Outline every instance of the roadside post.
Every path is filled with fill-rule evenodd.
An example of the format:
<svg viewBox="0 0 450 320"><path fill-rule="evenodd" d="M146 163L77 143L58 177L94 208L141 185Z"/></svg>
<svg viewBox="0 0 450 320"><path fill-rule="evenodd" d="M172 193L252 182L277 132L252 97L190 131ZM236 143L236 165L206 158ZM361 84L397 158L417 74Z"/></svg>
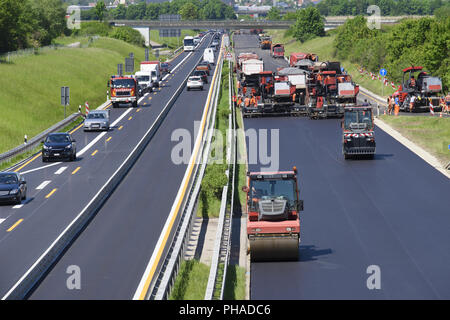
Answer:
<svg viewBox="0 0 450 320"><path fill-rule="evenodd" d="M70 100L70 88L68 87L61 87L61 105L64 106L64 120L66 117L66 108L68 104L69 106Z"/></svg>
<svg viewBox="0 0 450 320"><path fill-rule="evenodd" d="M387 75L387 70L383 68L380 70L380 74L383 78L384 77ZM384 97L384 81L381 82L382 92L382 97Z"/></svg>

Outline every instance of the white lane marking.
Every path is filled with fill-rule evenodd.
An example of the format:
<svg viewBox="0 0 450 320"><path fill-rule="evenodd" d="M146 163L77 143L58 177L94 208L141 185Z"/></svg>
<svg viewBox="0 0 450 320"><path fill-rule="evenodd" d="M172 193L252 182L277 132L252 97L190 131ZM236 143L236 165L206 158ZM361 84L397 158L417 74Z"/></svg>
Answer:
<svg viewBox="0 0 450 320"><path fill-rule="evenodd" d="M145 95L141 97L138 101L138 104L141 103L142 100L150 94L148 93L145 94Z"/></svg>
<svg viewBox="0 0 450 320"><path fill-rule="evenodd" d="M67 168L68 167L62 167L58 169L54 174L59 175L63 173Z"/></svg>
<svg viewBox="0 0 450 320"><path fill-rule="evenodd" d="M63 162L58 162L50 164L44 166L33 169L27 171L21 172L22 175L25 174L33 172L38 170L43 169L54 166L61 164Z"/></svg>
<svg viewBox="0 0 450 320"><path fill-rule="evenodd" d="M6 220L7 219L0 219L0 224Z"/></svg>
<svg viewBox="0 0 450 320"><path fill-rule="evenodd" d="M36 190L41 190L45 188L51 181L52 180L47 180L43 182L37 187L36 186Z"/></svg>
<svg viewBox="0 0 450 320"><path fill-rule="evenodd" d="M23 207L23 204L19 204L12 207L14 209L19 209Z"/></svg>

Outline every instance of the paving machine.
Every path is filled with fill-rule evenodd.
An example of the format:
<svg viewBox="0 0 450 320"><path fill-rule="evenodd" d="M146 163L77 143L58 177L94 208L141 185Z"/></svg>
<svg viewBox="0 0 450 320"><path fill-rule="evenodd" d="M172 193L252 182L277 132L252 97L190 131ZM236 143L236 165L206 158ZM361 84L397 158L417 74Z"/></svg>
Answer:
<svg viewBox="0 0 450 320"><path fill-rule="evenodd" d="M426 112L430 110L430 104L432 104L434 111L441 111L440 102L440 93L442 90L442 83L440 78L430 76L427 72L423 71L423 67L420 66L414 67L415 66L403 69L403 77L402 84L398 90L393 95L394 99L397 95L400 103L400 110L402 111L415 112L424 111Z"/></svg>
<svg viewBox="0 0 450 320"><path fill-rule="evenodd" d="M373 158L376 151L376 145L374 131L374 125L372 108L369 106L355 106L353 107L345 107L344 116L342 123L343 132L342 141L342 149L345 159L357 156L363 156Z"/></svg>
<svg viewBox="0 0 450 320"><path fill-rule="evenodd" d="M260 48L264 50L270 50L272 45L272 38L269 36L262 36L260 39Z"/></svg>
<svg viewBox="0 0 450 320"><path fill-rule="evenodd" d="M342 74L339 62L318 62L309 68L311 71L307 79L306 102L309 118L314 119L332 117L343 117L345 107L355 106L357 101L357 96L359 92L359 86L354 83L350 75Z"/></svg>
<svg viewBox="0 0 450 320"><path fill-rule="evenodd" d="M247 174L248 180L247 186L243 187L243 191L247 193L247 210L248 214L247 223L247 232L249 243L251 261L265 261L298 260L299 256L300 230L299 212L303 210L303 200L299 200L299 190L297 180L297 169L294 167L292 171L276 172L272 173L266 172L250 172Z"/></svg>

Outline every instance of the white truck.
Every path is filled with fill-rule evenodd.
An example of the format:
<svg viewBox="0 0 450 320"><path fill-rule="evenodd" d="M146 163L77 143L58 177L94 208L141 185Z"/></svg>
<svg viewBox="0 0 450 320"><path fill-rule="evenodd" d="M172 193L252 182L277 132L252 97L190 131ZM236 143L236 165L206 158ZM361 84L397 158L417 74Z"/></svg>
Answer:
<svg viewBox="0 0 450 320"><path fill-rule="evenodd" d="M205 61L206 61L211 64L214 64L215 56L214 57L214 52L212 48L207 48L204 50L203 59Z"/></svg>
<svg viewBox="0 0 450 320"><path fill-rule="evenodd" d="M262 60L254 59L250 59L242 62L242 73L248 76L253 74L257 74L263 72L264 70L264 63Z"/></svg>
<svg viewBox="0 0 450 320"><path fill-rule="evenodd" d="M159 84L161 80L161 76L160 63L159 61L142 61L140 65L140 71L143 72L149 72L150 74L152 85L154 87L159 87Z"/></svg>
<svg viewBox="0 0 450 320"><path fill-rule="evenodd" d="M149 71L137 71L135 74L135 78L141 88L147 88L151 89L154 85L152 79L151 72Z"/></svg>

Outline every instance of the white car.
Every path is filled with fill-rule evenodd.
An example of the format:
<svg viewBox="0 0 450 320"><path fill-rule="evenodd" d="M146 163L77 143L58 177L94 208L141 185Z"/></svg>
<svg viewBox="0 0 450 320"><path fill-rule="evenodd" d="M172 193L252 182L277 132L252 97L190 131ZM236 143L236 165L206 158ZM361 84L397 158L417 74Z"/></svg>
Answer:
<svg viewBox="0 0 450 320"><path fill-rule="evenodd" d="M191 76L188 78L187 85L187 90L196 89L203 90L203 82L200 76Z"/></svg>
<svg viewBox="0 0 450 320"><path fill-rule="evenodd" d="M103 130L108 131L110 127L109 116L109 110L93 110L88 113L84 122L84 131L99 130Z"/></svg>

